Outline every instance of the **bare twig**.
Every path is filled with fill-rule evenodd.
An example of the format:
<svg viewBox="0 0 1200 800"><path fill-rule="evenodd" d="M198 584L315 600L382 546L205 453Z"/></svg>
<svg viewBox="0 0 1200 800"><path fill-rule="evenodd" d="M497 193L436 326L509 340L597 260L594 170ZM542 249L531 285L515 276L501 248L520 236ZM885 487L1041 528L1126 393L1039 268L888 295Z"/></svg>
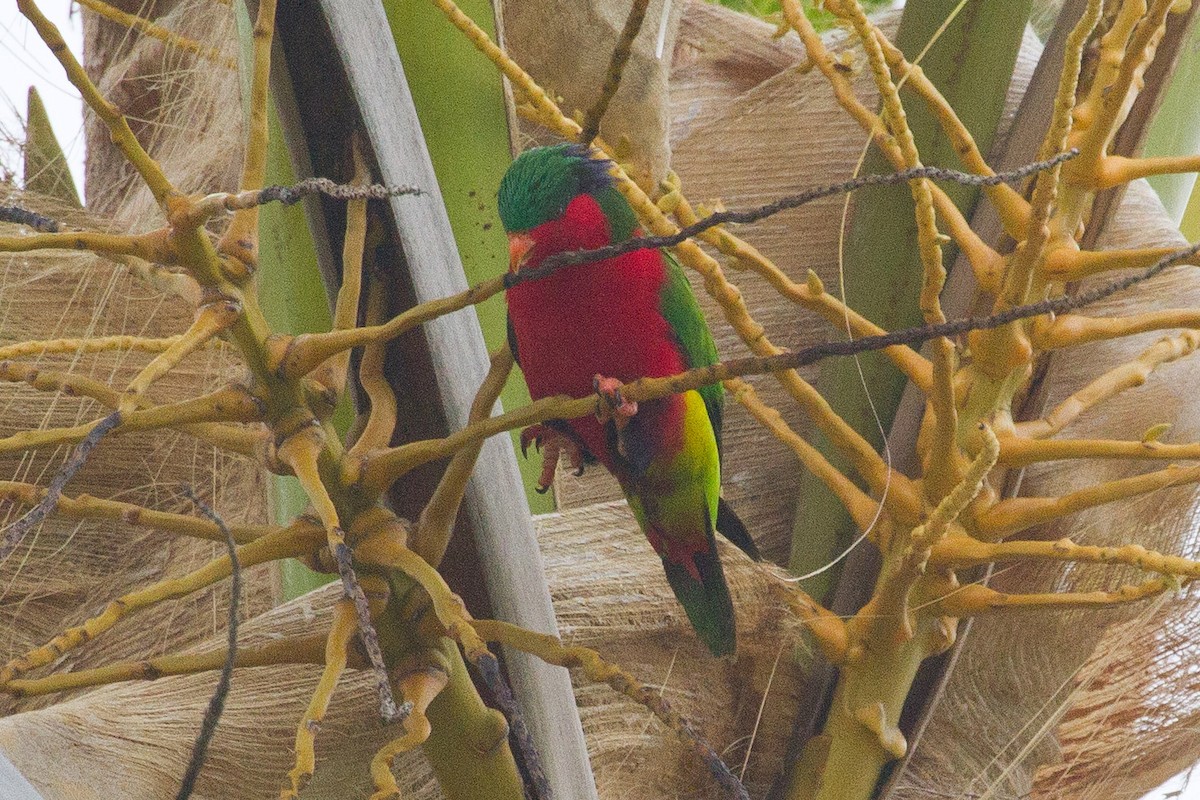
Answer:
<svg viewBox="0 0 1200 800"><path fill-rule="evenodd" d="M1010 171L989 176L975 175L938 167L923 166L892 173L866 175L838 183L813 188L752 209L718 211L668 236L636 237L601 248L560 253L548 257L535 266L505 276L506 288L542 278L565 266L603 260L643 249L673 247L710 229L726 223L746 224L759 221L784 211L794 209L823 198L849 193L862 188L894 185L917 179L944 180L971 186L990 186L1018 181L1026 177L1052 169L1076 156L1079 151L1071 150L1042 161L1032 163Z"/></svg>
<svg viewBox="0 0 1200 800"><path fill-rule="evenodd" d="M552 800L553 794L534 741L508 683L501 674L496 657L489 652L484 651L472 661L508 721L510 731L516 742L521 753L527 775L536 788L536 796L541 800Z"/></svg>
<svg viewBox="0 0 1200 800"><path fill-rule="evenodd" d="M91 452L107 434L119 426L122 420L122 412L116 411L99 421L77 446L71 456L52 480L44 498L23 517L10 526L0 544L0 561L6 559L20 544L24 537L47 517L54 512L64 489L73 476L86 464Z"/></svg>
<svg viewBox="0 0 1200 800"><path fill-rule="evenodd" d="M183 494L195 505L200 514L218 526L224 536L231 567L231 583L227 630L227 653L218 681L205 712L200 731L193 745L191 756L175 800L188 800L194 789L195 783L204 764L208 748L222 714L229 691L237 654L238 611L240 603L242 579L236 544L232 533L221 517L206 503L196 495L189 485L182 488Z"/></svg>
<svg viewBox="0 0 1200 800"><path fill-rule="evenodd" d="M56 233L62 231L63 227L58 221L35 212L13 205L1 205L0 210L0 222L14 223L30 227L37 231L47 233Z"/></svg>
<svg viewBox="0 0 1200 800"><path fill-rule="evenodd" d="M391 687L388 670L384 660L376 629L371 618L370 606L352 565L352 550L343 540L334 546L334 554L345 595L354 601L358 618L359 635L367 654L376 679L376 688L380 704L380 715L389 723L401 721L410 709L406 707L403 711L397 706Z"/></svg>
<svg viewBox="0 0 1200 800"><path fill-rule="evenodd" d="M587 113L578 140L582 145L589 146L599 133L599 126L610 103L617 91L631 52L633 42L641 30L650 0L633 0L633 4L611 57L599 98Z"/></svg>

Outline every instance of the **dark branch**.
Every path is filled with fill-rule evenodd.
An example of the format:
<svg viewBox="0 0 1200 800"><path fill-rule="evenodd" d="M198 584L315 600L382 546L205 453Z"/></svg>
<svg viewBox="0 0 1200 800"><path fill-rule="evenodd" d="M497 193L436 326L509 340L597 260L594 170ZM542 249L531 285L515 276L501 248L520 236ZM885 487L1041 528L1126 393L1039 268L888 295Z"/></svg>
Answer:
<svg viewBox="0 0 1200 800"><path fill-rule="evenodd" d="M922 178L948 181L969 186L991 186L1018 181L1033 174L1050 169L1078 155L1078 150L1074 149L1047 160L1026 165L1010 171L990 176L975 175L938 167L920 167L893 173L866 175L839 183L813 188L752 209L736 211L719 211L669 236L636 237L597 249L573 251L551 255L537 265L505 276L505 287L509 288L528 281L539 280L567 266L608 259L639 250L672 247L719 225L730 223L743 224L757 222L786 210L790 210L824 198L852 192L862 188L894 185Z"/></svg>
<svg viewBox="0 0 1200 800"><path fill-rule="evenodd" d="M712 383L731 378L797 368L809 365L830 357L845 357L898 345L917 345L933 339L956 336L979 330L993 329L1024 319L1050 314L1063 314L1100 301L1152 278L1174 265L1200 253L1200 242L1164 257L1146 270L1080 293L1015 307L987 317L964 318L940 324L915 327L857 339L824 343L774 356L733 359L703 368L712 374Z"/></svg>
<svg viewBox="0 0 1200 800"><path fill-rule="evenodd" d="M238 613L240 602L242 578L236 543L231 532L221 517L206 503L197 496L189 486L184 486L181 491L196 507L199 512L217 526L224 535L231 566L231 592L227 628L227 653L218 681L205 712L200 731L193 745L192 752L176 800L188 800L194 790L196 781L205 762L209 745L222 715L231 685L237 650Z"/></svg>
<svg viewBox="0 0 1200 800"><path fill-rule="evenodd" d="M338 184L328 178L309 178L291 186L270 186L258 191L257 205L278 201L285 205L292 205L309 195L322 194L338 200L375 199L387 199L393 197L409 195L420 195L424 193L420 188L411 186L401 186L391 187L377 184L363 185L348 185Z"/></svg>
<svg viewBox="0 0 1200 800"><path fill-rule="evenodd" d="M120 411L115 411L99 421L87 435L76 447L71 456L53 478L44 498L23 517L16 521L8 528L0 545L0 562L6 559L20 544L26 535L56 510L66 485L86 463L92 451L104 437L121 423L122 417Z"/></svg>
<svg viewBox="0 0 1200 800"><path fill-rule="evenodd" d="M28 226L39 232L50 233L55 233L63 230L62 224L53 219L32 211L16 206L0 205L0 221Z"/></svg>
<svg viewBox="0 0 1200 800"><path fill-rule="evenodd" d="M552 792L532 736L525 722L509 686L500 671L498 662L494 655L485 652L473 662L489 690L492 694L508 722L510 731L521 753L527 775L536 788L536 797L540 800L552 800Z"/></svg>
<svg viewBox="0 0 1200 800"><path fill-rule="evenodd" d="M621 34L612 54L600 96L587 113L577 142L588 147L598 134L601 121L618 89L631 52L633 43L643 24L650 0L633 0L632 6Z"/></svg>
<svg viewBox="0 0 1200 800"><path fill-rule="evenodd" d="M371 618L369 603L352 564L352 551L346 543L340 542L334 547L334 556L343 585L344 595L354 601L358 620L359 635L373 670L380 704L380 715L389 723L402 721L412 709L411 703L405 703L403 709L397 706L392 690L387 667L384 660L376 629Z"/></svg>

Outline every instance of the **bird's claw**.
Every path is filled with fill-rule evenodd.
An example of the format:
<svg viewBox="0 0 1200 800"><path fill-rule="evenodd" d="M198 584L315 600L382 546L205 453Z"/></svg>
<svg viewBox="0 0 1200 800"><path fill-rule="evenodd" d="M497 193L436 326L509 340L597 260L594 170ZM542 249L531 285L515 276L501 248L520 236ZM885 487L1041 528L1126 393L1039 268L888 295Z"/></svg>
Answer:
<svg viewBox="0 0 1200 800"><path fill-rule="evenodd" d="M538 424L525 428L521 434L522 454L527 457L527 447L532 442L538 450L543 452L543 467L535 491L539 494L545 494L553 483L558 462L565 453L576 477L582 475L584 467L584 459L581 447L572 437L548 426Z"/></svg>
<svg viewBox="0 0 1200 800"><path fill-rule="evenodd" d="M613 421L618 431L624 429L630 420L638 411L637 402L625 400L620 391L622 384L617 379L596 374L593 381L594 389L601 399L598 403L596 415L601 424Z"/></svg>
<svg viewBox="0 0 1200 800"><path fill-rule="evenodd" d="M542 441L548 432L546 426L539 424L535 424L525 428L521 431L520 438L521 451L524 458L528 458L528 448L531 443L534 445L536 450L540 452L542 448Z"/></svg>

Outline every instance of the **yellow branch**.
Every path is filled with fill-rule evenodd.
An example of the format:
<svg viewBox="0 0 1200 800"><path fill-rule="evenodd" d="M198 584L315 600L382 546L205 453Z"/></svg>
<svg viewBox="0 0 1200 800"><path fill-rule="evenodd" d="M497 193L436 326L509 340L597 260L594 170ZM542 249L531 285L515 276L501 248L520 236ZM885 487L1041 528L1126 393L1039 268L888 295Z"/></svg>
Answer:
<svg viewBox="0 0 1200 800"><path fill-rule="evenodd" d="M77 497L61 496L55 512L59 515L75 519L105 519L119 521L125 525L140 526L222 543L226 539L219 527L211 521L193 516L154 510L132 503L97 498L85 494ZM33 484L11 481L0 481L0 500L34 506L45 497L47 489ZM281 530L278 526L254 525L233 525L228 527L236 543L245 544Z"/></svg>
<svg viewBox="0 0 1200 800"><path fill-rule="evenodd" d="M239 187L242 191L262 188L265 180L268 139L268 93L271 64L271 49L277 0L260 0L252 37L253 63L250 90L247 136L243 156L243 166ZM246 278L257 268L258 224L258 205L235 211L229 226L217 246L218 252L231 256L247 268Z"/></svg>
<svg viewBox="0 0 1200 800"><path fill-rule="evenodd" d="M437 566L441 562L453 531L453 527L467 486L483 443L481 439L465 446L456 453L443 474L433 495L423 509L410 544L411 549L432 565ZM515 362L509 347L505 345L492 355L490 368L476 395L469 413L468 424L479 422L490 416Z"/></svg>
<svg viewBox="0 0 1200 800"><path fill-rule="evenodd" d="M1000 501L975 519L973 534L984 540L997 540L1018 532L1079 511L1169 487L1200 482L1200 467L1181 467L1173 465L1165 469L1133 477L1103 482L1084 489L1057 497L1043 498L1013 498Z"/></svg>
<svg viewBox="0 0 1200 800"><path fill-rule="evenodd" d="M206 59L232 70L237 70L237 60L223 54L218 48L207 46L162 27L147 19L123 11L101 0L79 0L80 4L101 16L124 27L136 30L145 35L161 41L166 44Z"/></svg>
<svg viewBox="0 0 1200 800"><path fill-rule="evenodd" d="M0 693L6 693L16 697L40 696L60 692L121 682L141 680L155 680L162 677L193 674L221 670L228 655L225 649L201 654L169 655L58 674L36 679L16 679L0 686ZM234 667L238 668L298 664L320 663L319 636L278 641L256 648L238 648Z"/></svg>
<svg viewBox="0 0 1200 800"><path fill-rule="evenodd" d="M336 299L331 328L336 330L356 328L357 324L363 277L363 263L367 224L367 203L364 198L347 201L347 220L342 255L342 281ZM350 351L344 351L335 356L328 365L332 373L329 385L339 397L345 392L350 366ZM356 139L354 143L353 153L355 165L354 184L361 185L367 183L369 174Z"/></svg>
<svg viewBox="0 0 1200 800"><path fill-rule="evenodd" d="M60 391L65 394L89 397L114 410L120 402L120 394L104 383L82 376L41 369L31 365L17 364L10 361L0 361L0 381L26 383L38 391ZM266 431L251 431L215 423L187 423L171 426L225 450L253 457L260 455L265 439ZM149 402L142 398L138 407L149 407Z"/></svg>
<svg viewBox="0 0 1200 800"><path fill-rule="evenodd" d="M1159 175L1200 172L1200 155L1147 158L1129 158L1117 155L1106 155L1099 165L1097 180L1097 188L1103 189L1128 183L1136 179Z"/></svg>
<svg viewBox="0 0 1200 800"><path fill-rule="evenodd" d="M126 351L156 353L168 350L180 340L180 336L161 338L149 338L133 335L116 335L88 338L67 338L47 340L31 340L0 347L0 360L60 353L77 354Z"/></svg>
<svg viewBox="0 0 1200 800"><path fill-rule="evenodd" d="M346 666L351 640L357 631L357 617L353 601L343 597L334 605L333 616L324 649L324 668L308 707L297 728L294 747L295 757L293 769L288 773L289 784L285 784L280 793L281 800L297 797L314 773L315 767L315 736L324 718L336 686Z"/></svg>
<svg viewBox="0 0 1200 800"><path fill-rule="evenodd" d="M142 397L149 387L176 366L186 357L205 345L230 327L240 318L242 311L241 305L230 301L218 301L201 307L189 329L174 343L150 362L129 384L120 400L119 407L123 414L129 414L140 405Z"/></svg>
<svg viewBox="0 0 1200 800"><path fill-rule="evenodd" d="M262 420L262 410L258 400L241 387L228 386L207 395L173 404L169 404L136 410L124 416L118 426L112 430L112 435L180 427L190 423L215 422L251 422ZM29 450L51 445L73 444L83 440L100 421L98 420L73 427L23 431L0 440L0 453Z"/></svg>
<svg viewBox="0 0 1200 800"><path fill-rule="evenodd" d="M1063 430L1085 412L1106 400L1130 388L1141 386L1158 367L1190 355L1200 346L1200 331L1189 331L1177 336L1164 338L1132 360L1110 370L1061 402L1043 419L1016 423L1015 430L1017 436L1032 439L1040 439L1052 436Z"/></svg>
<svg viewBox="0 0 1200 800"><path fill-rule="evenodd" d="M1154 441L1102 440L1030 440L1019 437L1007 436L1000 441L1002 447L1000 461L1006 466L1017 467L1042 462L1067 459L1096 458L1134 460L1191 460L1200 459L1200 443L1171 444Z"/></svg>
<svg viewBox="0 0 1200 800"><path fill-rule="evenodd" d="M931 564L948 569L955 569L997 562L1025 561L1050 561L1115 565L1123 565L1164 575L1193 578L1200 577L1200 562L1182 557L1166 555L1135 544L1112 547L1079 545L1066 538L1055 541L1017 541L997 543L982 542L966 536L954 536L946 539L934 547L929 559Z"/></svg>
<svg viewBox="0 0 1200 800"><path fill-rule="evenodd" d="M1036 329L1034 341L1039 349L1046 350L1070 347L1094 341L1117 339L1145 332L1181 328L1200 329L1200 310L1189 308L1178 308L1153 311L1122 317L1096 318L1075 314L1068 314L1059 317L1049 324Z"/></svg>
<svg viewBox="0 0 1200 800"><path fill-rule="evenodd" d="M781 296L797 304L820 313L841 331L848 325L855 336L861 337L885 334L884 329L866 319L828 292L815 272L809 270L805 285L798 284L772 262L750 245L728 233L723 227L708 229L699 237L729 256L733 267L748 269L765 278ZM929 361L912 348L905 346L893 346L882 351L901 371L923 391L928 392L933 378ZM676 184L673 188L673 212L680 225L687 226L700 221L690 204L679 192Z"/></svg>
<svg viewBox="0 0 1200 800"><path fill-rule="evenodd" d="M1041 264L1050 233L1048 223L1053 205L1057 197L1061 166L1056 166L1051 170L1038 174L1035 179L1029 219L1022 245L1013 256L995 305L997 311L1019 305L1027 300L1033 276ZM1068 36L1064 48L1064 66L1060 79L1049 129L1043 142L1039 156L1043 158L1065 151L1071 131L1083 49L1100 18L1104 5L1103 0L1088 0L1087 6L1079 21Z"/></svg>
<svg viewBox="0 0 1200 800"><path fill-rule="evenodd" d="M875 39L883 51L891 68L906 86L921 97L951 143L964 168L971 173L987 176L995 174L984 158L967 127L963 124L950 104L919 66L908 62L901 50L876 27ZM1012 187L1005 183L992 186L985 186L981 189L995 207L1006 234L1014 238L1020 237L1029 218L1029 203Z"/></svg>
<svg viewBox="0 0 1200 800"><path fill-rule="evenodd" d="M395 681L406 702L411 704L411 709L403 722L404 734L385 745L373 756L370 767L374 791L369 800L400 800L400 792L391 769L392 763L397 756L422 744L430 737L431 726L426 714L428 707L448 684L452 668L441 654L434 649L416 655L396 670L400 675Z"/></svg>
<svg viewBox="0 0 1200 800"><path fill-rule="evenodd" d="M89 619L79 626L69 628L46 644L10 661L0 669L0 688L21 675L55 661L65 653L95 638L112 627L122 619L140 610L170 599L182 597L217 583L232 574L230 559L226 554L181 577L164 580L145 588L127 594L109 603L102 613ZM321 530L302 518L286 528L268 534L237 548L241 568L290 557L297 557L310 552L321 543Z"/></svg>
<svg viewBox="0 0 1200 800"><path fill-rule="evenodd" d="M819 68L830 84L836 100L870 137L872 142L896 169L903 169L904 155L879 116L861 103L856 96L851 80L842 70L842 65L829 53L822 39L805 15L799 0L782 0L781 5L786 22L800 37L811 61ZM981 286L990 289L996 285L994 270L1001 257L975 235L959 209L939 187L930 187L935 208L960 247L967 256Z"/></svg>
<svg viewBox="0 0 1200 800"><path fill-rule="evenodd" d="M1155 0L1148 10L1145 0L1127 0L1118 8L1116 20L1101 41L1097 72L1086 99L1079 104L1078 113L1081 123L1078 135L1079 158L1066 171L1069 179L1093 190L1100 188L1108 148L1119 127L1123 124L1141 87L1143 74L1153 59L1157 43L1165 31L1165 18L1177 0Z"/></svg>
<svg viewBox="0 0 1200 800"><path fill-rule="evenodd" d="M725 382L725 387L734 400L742 404L756 420L770 431L794 452L806 469L818 477L838 499L848 511L859 530L866 531L876 517L878 503L857 487L854 482L830 464L819 451L791 429L778 411L761 400L752 386L741 379L733 379Z"/></svg>
<svg viewBox="0 0 1200 800"><path fill-rule="evenodd" d="M384 371L386 348L385 343L372 343L365 347L359 366L358 380L367 396L369 408L361 429L348 451L348 455L356 457L371 450L388 447L395 432L397 421L397 402L395 394ZM385 285L380 281L372 281L368 289L366 319L368 324L373 324L383 315L386 302ZM360 413L356 424L365 418Z"/></svg>
<svg viewBox="0 0 1200 800"><path fill-rule="evenodd" d="M1052 249L1048 254L1040 274L1047 280L1061 282L1073 281L1116 270L1145 270L1164 258L1177 251L1176 247L1153 247L1125 250L1082 251L1070 244ZM1194 255L1175 262L1179 264L1200 265L1200 255Z"/></svg>
<svg viewBox="0 0 1200 800"><path fill-rule="evenodd" d="M1137 585L1126 585L1110 593L1105 591L1021 594L1007 594L976 584L968 585L957 589L937 602L936 607L940 613L950 617L961 618L1008 610L1038 610L1060 608L1108 607L1142 600L1178 588L1181 584L1179 580L1172 578L1156 578Z"/></svg>
<svg viewBox="0 0 1200 800"><path fill-rule="evenodd" d="M306 375L331 356L356 347L386 342L421 324L469 306L479 303L504 291L503 278L497 277L482 282L458 294L422 303L394 317L384 324L296 336L285 350L282 361L277 367L277 371L284 379L293 379Z"/></svg>
<svg viewBox="0 0 1200 800"><path fill-rule="evenodd" d="M435 616L450 638L459 643L470 661L475 662L482 656L490 655L485 643L472 626L472 619L461 598L451 590L437 570L403 543L397 537L386 535L376 535L368 537L357 545L354 558L364 564L394 568L403 572L419 584L429 596Z"/></svg>
<svg viewBox="0 0 1200 800"><path fill-rule="evenodd" d="M97 255L132 256L146 261L164 264L174 264L178 262L178 254L170 240L170 229L161 229L137 235L111 234L94 231L72 231L9 236L0 236L0 253L13 253L55 249L63 250L87 251Z"/></svg>

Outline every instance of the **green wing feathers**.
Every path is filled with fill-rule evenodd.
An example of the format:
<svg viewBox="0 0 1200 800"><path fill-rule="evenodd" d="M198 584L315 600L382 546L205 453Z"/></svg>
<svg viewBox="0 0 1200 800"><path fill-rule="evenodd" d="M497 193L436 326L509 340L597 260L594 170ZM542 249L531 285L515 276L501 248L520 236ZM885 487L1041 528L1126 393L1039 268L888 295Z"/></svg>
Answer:
<svg viewBox="0 0 1200 800"><path fill-rule="evenodd" d="M719 358L713 338L683 269L668 251L662 250L666 273L661 295L663 316L668 322L683 353L688 368L704 367L718 362ZM720 451L723 407L723 387L719 384L711 384L698 390L703 399L717 440L718 452Z"/></svg>

